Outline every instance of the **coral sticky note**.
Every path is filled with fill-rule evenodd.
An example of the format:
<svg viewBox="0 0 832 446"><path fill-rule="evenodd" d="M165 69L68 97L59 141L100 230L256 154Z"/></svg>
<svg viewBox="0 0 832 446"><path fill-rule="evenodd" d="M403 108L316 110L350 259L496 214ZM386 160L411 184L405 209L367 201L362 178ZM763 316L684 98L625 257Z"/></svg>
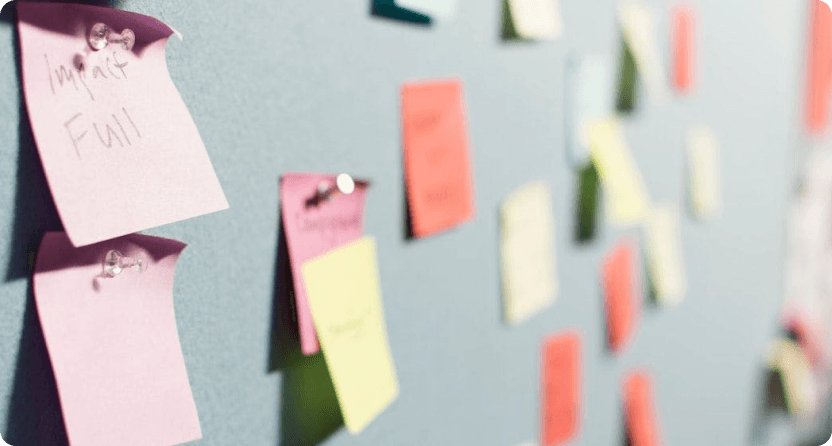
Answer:
<svg viewBox="0 0 832 446"><path fill-rule="evenodd" d="M646 186L633 156L625 142L622 128L616 119L612 118L607 120L594 122L589 127L591 153L603 187L607 218L613 223L619 225L631 225L640 223L646 218L650 204Z"/></svg>
<svg viewBox="0 0 832 446"><path fill-rule="evenodd" d="M397 398L399 387L388 340L381 297L375 239L365 237L305 263L302 269L309 302L325 359L331 376L347 429L352 433L359 433Z"/></svg>
<svg viewBox="0 0 832 446"><path fill-rule="evenodd" d="M475 211L473 185L464 110L462 84L455 80L404 84L401 95L405 177L412 232L415 237L425 237L447 230L473 218Z"/></svg>
<svg viewBox="0 0 832 446"><path fill-rule="evenodd" d="M435 20L449 20L455 16L457 8L457 0L395 0L395 4L399 7L427 16Z"/></svg>
<svg viewBox="0 0 832 446"><path fill-rule="evenodd" d="M516 36L525 39L543 40L548 39L555 39L561 35L563 26L558 4L559 0L506 0L510 19L506 24L512 26L507 34Z"/></svg>
<svg viewBox="0 0 832 446"><path fill-rule="evenodd" d="M116 9L68 3L17 2L21 55L22 81L30 121L50 190L67 234L75 246L81 246L228 208L228 204L195 124L167 72L164 47L174 31L156 19ZM129 50L116 42L99 51L92 50L88 41L92 28L99 23L106 26L114 33L133 30L136 44Z"/></svg>
<svg viewBox="0 0 832 446"><path fill-rule="evenodd" d="M714 133L708 126L698 125L691 128L688 133L687 149L688 175L688 185L691 210L696 217L703 220L708 220L713 218L721 212L722 202L720 155L719 141Z"/></svg>
<svg viewBox="0 0 832 446"><path fill-rule="evenodd" d="M318 189L326 191L334 190L336 179L335 175L321 174L290 173L281 177L280 184L281 216L291 265L295 304L297 313L301 350L306 356L316 353L320 349L308 301L301 269L303 263L342 245L360 238L363 232L364 204L368 182L357 180L355 190L350 194L331 193L325 199Z"/></svg>
<svg viewBox="0 0 832 446"><path fill-rule="evenodd" d="M623 36L630 51L635 61L637 72L645 82L651 102L656 105L660 105L667 100L667 82L664 69L662 66L657 47L655 19L652 11L639 0L622 0L618 5L617 12Z"/></svg>
<svg viewBox="0 0 832 446"><path fill-rule="evenodd" d="M177 241L142 235L131 235L75 249L65 233L47 233L41 243L33 280L35 301L56 382L68 439L71 446L143 446L147 445L172 446L201 438L201 431L178 337L172 292L176 261L185 245ZM105 255L112 250L136 259L142 259L145 272L126 270L112 279L103 276Z"/></svg>
<svg viewBox="0 0 832 446"><path fill-rule="evenodd" d="M641 301L640 296L642 288L640 269L640 260L638 254L638 246L632 238L622 237L605 257L602 267L602 280L604 293L607 322L608 346L611 351L619 352L625 348L632 339L636 326Z"/></svg>
<svg viewBox="0 0 832 446"><path fill-rule="evenodd" d="M547 446L558 445L574 439L577 435L580 429L582 390L582 365L581 354L582 342L580 334L574 330L566 333L550 337L544 340L541 377L541 446Z"/></svg>
<svg viewBox="0 0 832 446"><path fill-rule="evenodd" d="M832 94L832 12L829 5L819 0L810 1L810 20L808 41L806 98L804 115L806 128L812 133L819 134L826 128L829 120L830 94Z"/></svg>
<svg viewBox="0 0 832 446"><path fill-rule="evenodd" d="M500 228L501 264L505 319L508 324L520 324L553 303L557 292L555 252L555 234L553 200L548 183L540 181L526 185L510 194L503 202L500 211Z"/></svg>
<svg viewBox="0 0 832 446"><path fill-rule="evenodd" d="M682 253L679 214L678 210L670 205L662 205L652 208L645 224L646 254L650 277L658 302L671 305L677 304L683 300L687 289L687 282Z"/></svg>
<svg viewBox="0 0 832 446"><path fill-rule="evenodd" d="M623 402L626 434L631 446L661 446L662 442L659 427L659 423L655 408L653 382L652 378L646 371L630 372L623 381Z"/></svg>
<svg viewBox="0 0 832 446"><path fill-rule="evenodd" d="M673 86L678 93L685 94L690 92L694 86L695 78L695 16L692 8L688 6L679 6L673 12L673 20L672 55L673 59L672 82Z"/></svg>

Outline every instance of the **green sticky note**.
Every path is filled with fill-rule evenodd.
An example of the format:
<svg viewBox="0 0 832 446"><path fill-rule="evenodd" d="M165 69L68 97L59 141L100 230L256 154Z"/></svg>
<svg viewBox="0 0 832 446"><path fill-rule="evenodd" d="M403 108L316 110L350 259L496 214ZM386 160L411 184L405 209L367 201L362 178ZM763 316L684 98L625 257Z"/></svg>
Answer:
<svg viewBox="0 0 832 446"><path fill-rule="evenodd" d="M593 162L588 162L578 173L577 213L576 236L577 241L582 243L590 241L594 236L599 202L598 197L600 188L598 172Z"/></svg>
<svg viewBox="0 0 832 446"><path fill-rule="evenodd" d="M618 94L616 107L619 112L628 113L635 109L637 94L637 72L635 59L631 49L622 38L622 55L619 75L618 88Z"/></svg>

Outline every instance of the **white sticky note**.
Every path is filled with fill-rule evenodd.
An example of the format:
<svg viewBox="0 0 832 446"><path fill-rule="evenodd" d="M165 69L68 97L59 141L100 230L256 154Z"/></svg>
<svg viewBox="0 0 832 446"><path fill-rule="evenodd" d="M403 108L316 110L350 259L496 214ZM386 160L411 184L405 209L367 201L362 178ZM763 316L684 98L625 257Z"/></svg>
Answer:
<svg viewBox="0 0 832 446"><path fill-rule="evenodd" d="M554 216L551 193L547 183L540 181L525 186L509 195L502 204L500 212L502 282L504 299L504 311L506 322L512 325L522 323L554 302L558 287L556 275L554 232Z"/></svg>
<svg viewBox="0 0 832 446"><path fill-rule="evenodd" d="M611 60L607 57L597 54L583 56L575 59L570 67L567 93L570 97L571 109L569 126L570 132L570 154L573 165L583 165L590 157L590 145L591 141L590 122L599 121L611 115L613 111L614 85Z"/></svg>
<svg viewBox="0 0 832 446"><path fill-rule="evenodd" d="M527 39L534 39L538 40L551 39L555 39L561 35L563 26L559 8L558 0L506 0L512 20L515 33L520 37Z"/></svg>
<svg viewBox="0 0 832 446"><path fill-rule="evenodd" d="M456 14L457 4L457 0L395 0L395 4L400 7L406 9L428 16L436 20L449 20Z"/></svg>
<svg viewBox="0 0 832 446"><path fill-rule="evenodd" d="M650 101L655 105L660 105L666 101L669 96L665 71L662 65L657 46L655 20L651 11L638 0L625 0L618 4L617 10L622 32L635 60L637 71L646 84Z"/></svg>
<svg viewBox="0 0 832 446"><path fill-rule="evenodd" d="M688 158L688 177L691 209L695 216L704 220L711 219L720 213L722 207L719 144L717 137L709 127L703 125L699 125L689 129L687 146Z"/></svg>
<svg viewBox="0 0 832 446"><path fill-rule="evenodd" d="M657 300L662 303L672 305L677 304L683 300L687 289L686 276L681 249L681 240L679 216L678 210L670 205L660 205L651 209L645 224L646 246L646 253L650 274L655 291Z"/></svg>

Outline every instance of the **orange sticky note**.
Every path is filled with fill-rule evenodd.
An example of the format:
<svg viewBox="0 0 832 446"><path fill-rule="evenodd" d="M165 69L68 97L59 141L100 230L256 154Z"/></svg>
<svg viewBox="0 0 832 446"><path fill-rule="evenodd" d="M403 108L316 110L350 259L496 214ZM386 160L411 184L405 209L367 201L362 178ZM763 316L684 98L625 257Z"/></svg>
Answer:
<svg viewBox="0 0 832 446"><path fill-rule="evenodd" d="M602 276L605 298L608 336L608 345L611 351L620 352L630 341L635 330L635 326L639 308L637 294L641 287L641 278L637 271L637 265L639 265L637 246L636 242L629 238L622 238L605 258L602 271Z"/></svg>
<svg viewBox="0 0 832 446"><path fill-rule="evenodd" d="M549 446L563 443L574 438L579 431L581 390L581 336L576 332L572 331L567 333L547 338L543 345L541 410L542 414L541 446Z"/></svg>
<svg viewBox="0 0 832 446"><path fill-rule="evenodd" d="M406 83L401 90L404 157L404 168L412 234L416 237L424 237L447 230L473 218L474 214L473 189L461 83L455 80Z"/></svg>
<svg viewBox="0 0 832 446"><path fill-rule="evenodd" d="M823 131L828 120L829 112L830 88L832 88L832 12L828 5L819 0L813 0L810 9L811 20L807 60L807 78L805 113L805 125L809 131L816 134Z"/></svg>
<svg viewBox="0 0 832 446"><path fill-rule="evenodd" d="M625 378L623 391L625 426L629 444L633 446L661 446L661 442L655 410L653 396L653 380L647 372L641 371L629 373Z"/></svg>
<svg viewBox="0 0 832 446"><path fill-rule="evenodd" d="M677 92L684 94L690 92L694 83L694 71L695 67L694 62L695 26L693 9L684 5L675 9L673 13L673 70L672 83Z"/></svg>

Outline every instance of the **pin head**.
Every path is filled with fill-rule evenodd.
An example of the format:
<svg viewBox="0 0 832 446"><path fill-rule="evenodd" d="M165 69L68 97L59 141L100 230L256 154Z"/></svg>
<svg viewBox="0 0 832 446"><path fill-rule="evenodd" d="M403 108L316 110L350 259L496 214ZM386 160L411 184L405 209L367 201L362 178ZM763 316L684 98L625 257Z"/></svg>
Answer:
<svg viewBox="0 0 832 446"><path fill-rule="evenodd" d="M110 33L109 26L103 23L96 23L91 28L88 40L91 48L97 51L104 49L108 44L108 37Z"/></svg>
<svg viewBox="0 0 832 446"><path fill-rule="evenodd" d="M343 194L348 195L353 193L355 189L355 184L353 178L349 175L345 173L341 173L336 178L336 184L339 191Z"/></svg>

